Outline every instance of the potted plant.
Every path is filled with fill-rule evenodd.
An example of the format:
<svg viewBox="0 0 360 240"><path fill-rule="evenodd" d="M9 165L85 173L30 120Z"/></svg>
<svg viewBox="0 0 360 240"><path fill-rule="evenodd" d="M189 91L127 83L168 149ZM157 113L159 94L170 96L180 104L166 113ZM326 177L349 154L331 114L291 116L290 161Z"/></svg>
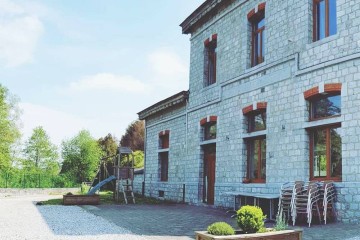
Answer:
<svg viewBox="0 0 360 240"><path fill-rule="evenodd" d="M196 232L196 240L238 240L243 239L252 240L250 239L257 240L264 239L273 240L277 239L296 240L302 240L302 229L286 230L287 226L285 221L280 217L277 218L277 222L274 228L264 228L264 222L265 216L260 208L255 206L242 206L237 212L237 223L241 230L235 231L231 226L227 224L222 222L218 222L210 225L206 231L201 231Z"/></svg>

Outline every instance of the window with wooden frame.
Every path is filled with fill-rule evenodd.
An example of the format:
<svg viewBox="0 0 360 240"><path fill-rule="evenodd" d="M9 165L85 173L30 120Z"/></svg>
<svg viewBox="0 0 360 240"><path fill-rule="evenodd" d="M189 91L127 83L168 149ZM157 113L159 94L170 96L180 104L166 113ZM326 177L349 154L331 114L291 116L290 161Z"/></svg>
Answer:
<svg viewBox="0 0 360 240"><path fill-rule="evenodd" d="M204 141L215 139L216 139L217 125L217 123L215 122L209 122L204 125L203 124L204 137Z"/></svg>
<svg viewBox="0 0 360 240"><path fill-rule="evenodd" d="M169 130L165 130L167 131L163 131L159 133L159 149L165 149L169 148L169 132L170 134Z"/></svg>
<svg viewBox="0 0 360 240"><path fill-rule="evenodd" d="M342 177L342 151L341 124L320 127L309 130L310 136L310 180L336 180L340 181Z"/></svg>
<svg viewBox="0 0 360 240"><path fill-rule="evenodd" d="M163 152L159 153L159 165L160 181L168 181L168 175L169 157L169 152Z"/></svg>
<svg viewBox="0 0 360 240"><path fill-rule="evenodd" d="M308 129L309 136L310 166L310 180L334 180L341 181L342 175L342 135L341 122L321 125ZM319 121L341 115L341 83L333 83L331 84L326 84L322 87L315 87L304 92L304 96L309 105L308 112L309 110L309 121ZM320 88L324 90L319 91Z"/></svg>
<svg viewBox="0 0 360 240"><path fill-rule="evenodd" d="M313 0L313 41L317 41L337 33L337 23L336 4L336 0Z"/></svg>
<svg viewBox="0 0 360 240"><path fill-rule="evenodd" d="M248 127L248 131L249 133L252 132L264 130L266 129L266 109L258 109L260 110L252 111L252 112L247 114Z"/></svg>
<svg viewBox="0 0 360 240"><path fill-rule="evenodd" d="M341 115L341 99L340 92L334 93L328 93L324 92L326 93L316 95L310 99L309 98L310 108L310 113L309 111L310 120L317 120L332 117Z"/></svg>
<svg viewBox="0 0 360 240"><path fill-rule="evenodd" d="M266 183L266 135L262 133L262 135L254 137L246 138L245 141L247 152L247 170L246 177L250 182L255 183ZM258 103L251 105L247 107L243 108L243 113L247 120L247 132L249 133L264 130L266 130L266 112L267 102L258 102Z"/></svg>
<svg viewBox="0 0 360 240"><path fill-rule="evenodd" d="M265 35L265 4L259 4L260 7L256 13L251 14L254 10L248 14L248 19L251 25L251 65L252 67L264 62L265 50L265 42L266 44Z"/></svg>
<svg viewBox="0 0 360 240"><path fill-rule="evenodd" d="M213 34L211 37L204 42L204 85L205 87L213 84L216 83L216 66L217 56L216 52L217 46L217 34Z"/></svg>

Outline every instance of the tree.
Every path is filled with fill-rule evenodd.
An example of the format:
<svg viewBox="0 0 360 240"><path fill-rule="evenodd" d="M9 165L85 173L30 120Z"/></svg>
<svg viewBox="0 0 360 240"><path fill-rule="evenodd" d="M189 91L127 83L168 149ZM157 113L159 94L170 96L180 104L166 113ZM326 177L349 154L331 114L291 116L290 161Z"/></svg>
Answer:
<svg viewBox="0 0 360 240"><path fill-rule="evenodd" d="M51 143L50 139L43 127L40 126L33 129L33 133L32 134L25 144L24 153L26 157L28 162L26 167L35 167L36 170L44 170L48 173L57 174L59 170L59 161L58 163L59 156L57 152L57 147Z"/></svg>
<svg viewBox="0 0 360 240"><path fill-rule="evenodd" d="M139 150L144 151L144 121L138 120L133 122L127 127L125 134L121 137L120 146L125 146L130 148L134 151Z"/></svg>
<svg viewBox="0 0 360 240"><path fill-rule="evenodd" d="M99 161L103 153L100 147L97 142L90 134L88 130L81 130L76 136L69 140L62 143L62 151L63 165L61 171L61 173L67 174L69 177L79 183L92 180L95 176L99 163Z"/></svg>
<svg viewBox="0 0 360 240"><path fill-rule="evenodd" d="M117 151L117 141L115 137L114 137L109 133L108 135L103 138L100 138L98 141L98 143L102 150L104 154L104 157L107 157L116 155Z"/></svg>
<svg viewBox="0 0 360 240"><path fill-rule="evenodd" d="M18 101L15 97L10 95L7 89L0 84L0 169L7 169L11 167L11 165L13 154L12 149L13 145L20 137L20 132L17 125L20 112L17 105Z"/></svg>

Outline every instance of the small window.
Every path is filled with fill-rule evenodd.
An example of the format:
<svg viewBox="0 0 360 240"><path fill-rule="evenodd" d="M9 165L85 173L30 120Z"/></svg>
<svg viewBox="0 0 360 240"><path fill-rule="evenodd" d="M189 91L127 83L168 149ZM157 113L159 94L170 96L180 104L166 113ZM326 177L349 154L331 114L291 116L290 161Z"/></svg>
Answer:
<svg viewBox="0 0 360 240"><path fill-rule="evenodd" d="M168 181L168 169L169 157L168 152L162 152L164 153L159 153L159 157L160 173L160 181Z"/></svg>
<svg viewBox="0 0 360 240"><path fill-rule="evenodd" d="M215 83L216 83L216 67L217 55L216 51L217 47L217 40L216 35L213 35L214 40L213 38L211 41L205 41L204 58L204 85L207 86L211 85Z"/></svg>
<svg viewBox="0 0 360 240"><path fill-rule="evenodd" d="M248 113L247 119L248 117L248 132L251 132L265 130L266 128L266 109L259 111L255 111L249 114Z"/></svg>
<svg viewBox="0 0 360 240"><path fill-rule="evenodd" d="M340 93L336 94L337 95L328 94L324 93L327 95L318 95L310 101L310 120L314 120L331 117L341 115L341 98Z"/></svg>
<svg viewBox="0 0 360 240"><path fill-rule="evenodd" d="M169 148L169 132L166 132L166 133L159 136L159 148L161 149L165 149Z"/></svg>
<svg viewBox="0 0 360 240"><path fill-rule="evenodd" d="M311 170L311 179L327 179L340 180L342 176L342 149L341 126L333 126L331 127L325 127L312 129L310 132L310 148Z"/></svg>
<svg viewBox="0 0 360 240"><path fill-rule="evenodd" d="M263 10L261 11L260 11L250 19L252 29L251 48L251 65L252 67L264 62L265 50L265 11Z"/></svg>
<svg viewBox="0 0 360 240"><path fill-rule="evenodd" d="M313 14L314 32L313 37L314 41L317 41L337 33L337 23L336 4L336 0L314 0L313 9L314 7Z"/></svg>
<svg viewBox="0 0 360 240"><path fill-rule="evenodd" d="M205 141L208 140L216 139L217 125L217 123L215 122L210 122L208 123L207 123L203 126L204 130L204 139Z"/></svg>

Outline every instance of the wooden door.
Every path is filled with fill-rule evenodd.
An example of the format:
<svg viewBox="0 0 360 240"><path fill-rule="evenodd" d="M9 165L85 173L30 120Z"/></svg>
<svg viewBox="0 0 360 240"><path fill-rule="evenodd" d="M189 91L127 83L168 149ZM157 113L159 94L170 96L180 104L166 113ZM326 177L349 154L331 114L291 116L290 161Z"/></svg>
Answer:
<svg viewBox="0 0 360 240"><path fill-rule="evenodd" d="M204 156L204 177L205 189L205 196L204 196L207 203L207 204L212 205L214 204L215 188L215 177L216 155L215 148L211 148L209 149L205 149Z"/></svg>

